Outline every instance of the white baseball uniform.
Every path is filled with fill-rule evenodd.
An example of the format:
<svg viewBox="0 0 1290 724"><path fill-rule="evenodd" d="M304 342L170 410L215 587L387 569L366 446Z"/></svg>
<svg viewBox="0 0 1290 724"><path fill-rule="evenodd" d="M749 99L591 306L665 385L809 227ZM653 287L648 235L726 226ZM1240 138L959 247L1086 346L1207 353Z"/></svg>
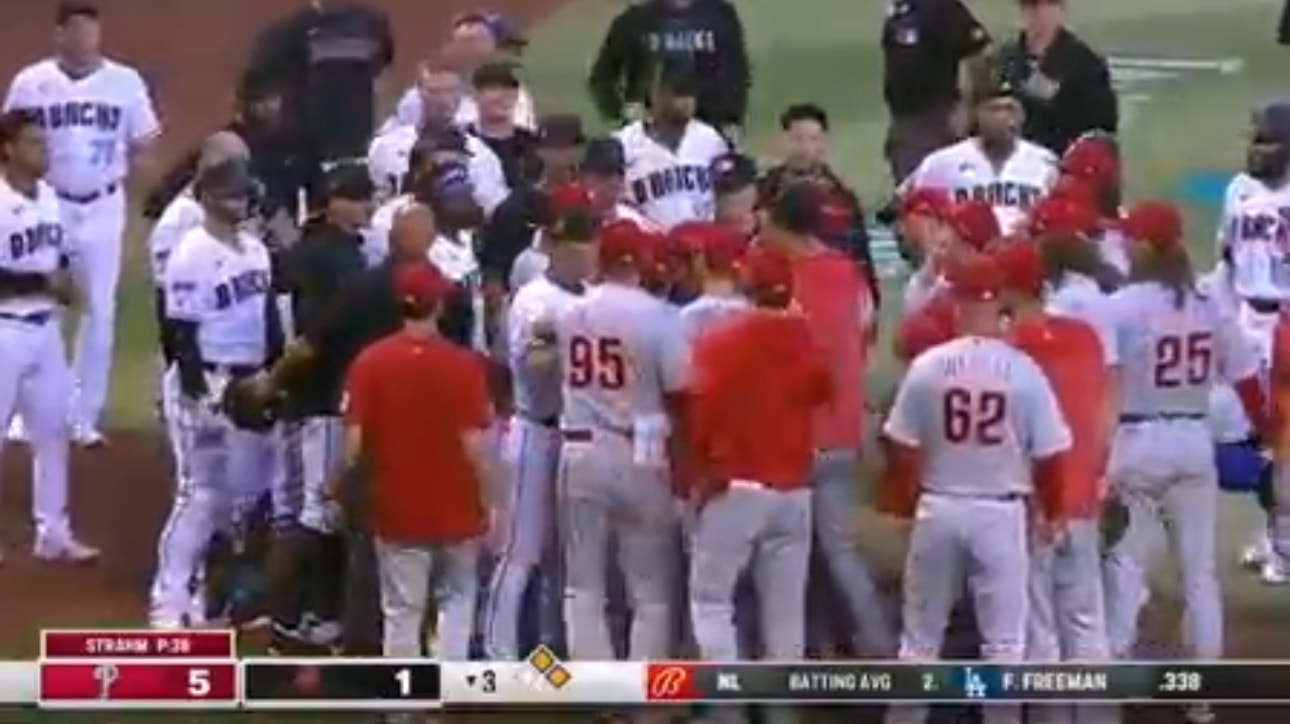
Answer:
<svg viewBox="0 0 1290 724"><path fill-rule="evenodd" d="M514 293L507 315L507 356L513 379L515 411L505 443L505 457L514 476L507 509L508 526L491 586L484 633L487 656L501 661L518 659L518 627L525 590L534 571L541 564L543 574L539 604L539 620L543 632L558 631L563 615L563 591L554 586L560 553L554 523L555 481L561 441L558 420L561 408L561 376L558 364L542 368L531 367L526 361L530 350L540 342L535 328L540 325L554 325L555 318L579 299L579 295L552 282L541 274Z"/></svg>
<svg viewBox="0 0 1290 724"><path fill-rule="evenodd" d="M420 134L419 128L415 126L400 126L374 137L368 149L368 165L372 180L379 193L389 196L403 191L402 182L409 169L410 154ZM475 200L488 215L505 199L509 192L502 165L497 156L486 143L474 135L466 133L467 168Z"/></svg>
<svg viewBox="0 0 1290 724"><path fill-rule="evenodd" d="M630 659L666 656L671 644L671 606L675 603L676 513L667 473L666 439L669 433L663 396L684 388L689 358L674 311L642 289L609 282L595 286L557 317L556 330L561 365L563 406L560 419L564 440L560 455L560 499L566 582L565 615L571 657L601 661L614 658L605 615L609 540L616 534L618 559L633 613Z"/></svg>
<svg viewBox="0 0 1290 724"><path fill-rule="evenodd" d="M423 117L422 101L419 89L414 85L407 89L400 99L394 112L384 122L378 132L382 134L402 126L416 126ZM537 128L537 118L533 98L527 87L521 86L518 90L518 95L513 113L513 120L517 126L531 130ZM454 117L454 122L458 125L464 126L478 122L478 108L473 98L467 96L462 98Z"/></svg>
<svg viewBox="0 0 1290 724"><path fill-rule="evenodd" d="M159 122L146 84L135 68L105 59L96 70L81 78L70 78L52 58L22 68L12 80L4 104L5 109L24 108L39 112L47 136L50 158L49 180L59 197L72 260L72 269L86 298L77 333L74 366L77 392L71 415L78 434L92 434L98 427L107 399L115 330L116 295L127 212L123 184L129 172L130 153L160 134Z"/></svg>
<svg viewBox="0 0 1290 724"><path fill-rule="evenodd" d="M634 122L615 132L625 151L627 192L632 203L640 213L665 230L685 221L712 220L715 214L715 195L710 167L713 161L730 150L729 143L714 127L693 119L688 125L676 149L666 147L651 136L644 121Z"/></svg>
<svg viewBox="0 0 1290 724"><path fill-rule="evenodd" d="M1241 331L1213 299L1188 293L1181 308L1175 308L1173 292L1154 282L1138 282L1118 290L1112 297L1118 308L1122 399L1120 424L1113 439L1107 474L1111 488L1130 510L1130 526L1107 562L1107 612L1112 654L1131 655L1140 607L1146 599L1144 575L1156 553L1157 524L1163 522L1177 553L1187 611L1184 637L1193 657L1207 660L1223 656L1221 597L1216 572L1217 487L1211 435L1207 415L1214 386L1223 382L1232 383L1258 372L1258 360Z"/></svg>
<svg viewBox="0 0 1290 724"><path fill-rule="evenodd" d="M67 426L71 381L60 323L62 315L54 299L46 295L0 298L0 419L7 424L12 414L21 413L34 454L32 508L39 535L57 543L71 537L67 508L68 445ZM59 269L67 249L58 200L52 187L40 181L35 199L27 196L0 180L0 270L21 273L50 274Z"/></svg>
<svg viewBox="0 0 1290 724"><path fill-rule="evenodd" d="M1230 255L1229 270L1231 283L1237 297L1243 299L1290 300L1290 187L1273 189L1246 174L1239 174L1228 184L1217 236L1219 251L1227 251Z"/></svg>
<svg viewBox="0 0 1290 724"><path fill-rule="evenodd" d="M482 274L474 246L475 242L474 234L466 232L454 238L441 234L432 242L427 252L428 260L437 267L442 274L465 289L471 298L473 326L471 333L472 348L488 354L489 348L486 333L486 321Z"/></svg>
<svg viewBox="0 0 1290 724"><path fill-rule="evenodd" d="M1058 176L1057 159L1052 152L1036 144L1019 139L1011 156L997 169L982 150L979 138L969 138L930 153L898 188L903 192L915 188L933 188L945 190L958 202L971 198L988 201L993 207L1001 228L1006 232L1014 230L1024 219L1031 208L1050 191Z"/></svg>
<svg viewBox="0 0 1290 724"><path fill-rule="evenodd" d="M679 309L682 336L691 347L700 335L748 310L750 305L747 299L741 296L717 296L709 294L702 294Z"/></svg>
<svg viewBox="0 0 1290 724"><path fill-rule="evenodd" d="M1095 280L1088 276L1068 271L1057 283L1049 285L1046 297L1046 311L1051 314L1078 319L1090 325L1097 334L1102 346L1103 359L1108 366L1118 366L1120 362L1118 347L1118 308Z"/></svg>
<svg viewBox="0 0 1290 724"><path fill-rule="evenodd" d="M1030 357L1000 338L958 337L915 358L901 383L883 431L898 443L918 449L921 457L921 490L905 563L903 628L899 657L920 662L938 658L951 610L966 583L977 604L975 613L982 640L981 656L988 661L1014 662L1023 660L1026 640L1029 547L1026 497L1032 493L1031 462L1061 453L1070 447L1072 438L1051 386L1041 369ZM990 706L984 710L985 722L1020 722L1020 710L1011 706ZM924 721L926 707L892 707L888 722Z"/></svg>
<svg viewBox="0 0 1290 724"><path fill-rule="evenodd" d="M545 272L549 264L548 256L542 247L542 233L540 229L534 233L531 245L520 252L512 263L509 279L509 289L518 289ZM607 221L622 220L631 221L646 230L658 230L658 226L641 214L638 210L627 204L620 203L615 205L612 216Z"/></svg>
<svg viewBox="0 0 1290 724"><path fill-rule="evenodd" d="M362 251L369 265L376 266L383 262L389 254L391 233L397 214L415 202L411 194L402 194L384 201L373 213L368 226L363 232Z"/></svg>
<svg viewBox="0 0 1290 724"><path fill-rule="evenodd" d="M169 626L199 617L188 591L189 582L197 572L212 533L237 526L271 484L277 469L277 448L273 437L236 428L215 405L225 387L235 378L258 371L268 362L267 331L272 290L270 256L262 240L242 232L234 245L214 238L203 225L186 233L170 256L164 275L168 318L196 325L196 342L201 356L208 393L201 399L192 399L182 392L176 366L168 370L165 388L168 409L174 409L178 434L189 465L188 474L177 477L189 486L176 489L174 505L158 544L158 568L152 591L152 622L157 625Z"/></svg>

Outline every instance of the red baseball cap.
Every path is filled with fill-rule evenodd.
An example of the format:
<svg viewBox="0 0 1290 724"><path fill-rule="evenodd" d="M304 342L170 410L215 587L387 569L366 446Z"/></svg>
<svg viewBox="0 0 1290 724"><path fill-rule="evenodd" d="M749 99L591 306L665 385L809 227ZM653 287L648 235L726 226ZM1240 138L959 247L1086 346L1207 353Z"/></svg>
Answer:
<svg viewBox="0 0 1290 724"><path fill-rule="evenodd" d="M1003 289L1034 295L1039 293L1043 286L1045 275L1043 260L1036 244L1023 241L1001 245L992 250L991 257L1000 271Z"/></svg>
<svg viewBox="0 0 1290 724"><path fill-rule="evenodd" d="M690 221L679 224L669 232L669 238L679 247L678 252L684 254L687 261L695 259L702 260L706 272L730 272L738 268L744 255L747 244L734 229L726 225L703 221Z"/></svg>
<svg viewBox="0 0 1290 724"><path fill-rule="evenodd" d="M970 199L965 201L952 204L948 211L946 222L963 243L978 251L1003 234L991 204L983 200Z"/></svg>
<svg viewBox="0 0 1290 724"><path fill-rule="evenodd" d="M396 270L394 281L394 289L400 303L415 310L428 311L441 302L454 288L454 284L440 272L438 268L428 261L403 265Z"/></svg>
<svg viewBox="0 0 1290 724"><path fill-rule="evenodd" d="M948 266L945 276L953 295L961 301L989 301L997 299L1004 287L1003 275L999 266L991 257L982 255L964 258Z"/></svg>
<svg viewBox="0 0 1290 724"><path fill-rule="evenodd" d="M553 212L557 214L565 213L574 209L590 209L593 204L593 195L589 187L579 183L570 182L557 185L550 189L547 193Z"/></svg>
<svg viewBox="0 0 1290 724"><path fill-rule="evenodd" d="M936 188L925 187L912 189L901 199L900 210L900 216L921 215L944 219L954 202L946 191Z"/></svg>
<svg viewBox="0 0 1290 724"><path fill-rule="evenodd" d="M753 246L745 256L742 272L742 281L749 296L760 303L775 306L785 306L793 299L794 285L794 278L792 262L786 255L760 246Z"/></svg>
<svg viewBox="0 0 1290 724"><path fill-rule="evenodd" d="M1137 203L1129 209L1120 223L1120 227L1124 234L1134 240L1151 245L1155 249L1162 250L1177 246L1181 243L1184 230L1184 223L1181 212L1177 206L1167 201L1150 200Z"/></svg>
<svg viewBox="0 0 1290 724"><path fill-rule="evenodd" d="M644 251L643 233L640 227L634 222L626 220L620 220L609 223L602 228L599 235L598 255L599 263L602 267L619 266L634 266L638 264Z"/></svg>
<svg viewBox="0 0 1290 724"><path fill-rule="evenodd" d="M1078 139L1069 146L1059 161L1059 170L1061 174L1079 178L1099 186L1105 185L1119 178L1121 171L1120 161L1116 152L1108 142L1100 138L1088 136Z"/></svg>
<svg viewBox="0 0 1290 724"><path fill-rule="evenodd" d="M1097 213L1092 206L1069 196L1051 196L1042 200L1031 210L1027 222L1027 231L1036 236L1047 236L1052 235L1086 239L1097 232L1099 221Z"/></svg>

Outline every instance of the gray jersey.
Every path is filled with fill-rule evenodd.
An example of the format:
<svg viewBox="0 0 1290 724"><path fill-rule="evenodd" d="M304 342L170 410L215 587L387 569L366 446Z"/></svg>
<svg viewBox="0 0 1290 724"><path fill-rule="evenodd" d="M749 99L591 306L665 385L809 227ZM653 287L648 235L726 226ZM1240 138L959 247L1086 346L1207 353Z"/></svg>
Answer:
<svg viewBox="0 0 1290 724"><path fill-rule="evenodd" d="M749 307L747 299L737 296L717 296L704 294L685 305L680 311L682 335L691 346L699 335L711 329L718 324L734 317Z"/></svg>
<svg viewBox="0 0 1290 724"><path fill-rule="evenodd" d="M514 402L516 413L521 417L535 421L543 421L558 416L561 404L561 379L558 367L542 370L531 369L525 362L525 357L531 347L538 341L537 328L554 322L559 313L580 297L553 283L542 274L517 291L509 307L506 320L507 338L507 357L514 381Z"/></svg>
<svg viewBox="0 0 1290 724"><path fill-rule="evenodd" d="M1175 308L1171 291L1156 283L1145 282L1128 285L1112 295L1119 321L1118 330L1122 385L1122 415L1143 417L1174 416L1204 417L1209 407L1212 387L1223 382L1230 383L1257 373L1258 359L1238 328L1215 300L1199 294L1190 294L1181 309Z"/></svg>
<svg viewBox="0 0 1290 724"><path fill-rule="evenodd" d="M688 360L676 313L641 289L606 282L595 287L557 316L556 331L560 352L563 404L561 423L565 428L596 428L628 432L639 417L664 413L664 394L682 389L686 381Z"/></svg>
<svg viewBox="0 0 1290 724"><path fill-rule="evenodd" d="M984 497L1032 491L1031 462L1068 450L1072 437L1047 377L1029 356L1000 339L964 336L933 348L914 360L899 388L883 431L894 440L919 449L922 457L922 490L946 494Z"/></svg>

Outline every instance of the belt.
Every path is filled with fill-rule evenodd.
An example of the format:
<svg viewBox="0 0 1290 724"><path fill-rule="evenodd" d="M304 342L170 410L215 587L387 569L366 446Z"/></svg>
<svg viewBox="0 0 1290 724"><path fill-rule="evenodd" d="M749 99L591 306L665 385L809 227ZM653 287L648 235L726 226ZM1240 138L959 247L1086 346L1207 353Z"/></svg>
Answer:
<svg viewBox="0 0 1290 724"><path fill-rule="evenodd" d="M559 423L559 415L554 415L543 418L537 418L519 413L516 417L524 422L545 428L556 429Z"/></svg>
<svg viewBox="0 0 1290 724"><path fill-rule="evenodd" d="M995 493L982 492L978 493L958 492L959 491L952 492L931 489L923 491L925 494L951 498L962 499L982 500L1000 502L1014 502L1026 499L1028 495L1024 493L1013 491L1009 492Z"/></svg>
<svg viewBox="0 0 1290 724"><path fill-rule="evenodd" d="M1179 412L1167 412L1163 413L1143 414L1123 414L1119 416L1118 420L1120 424L1136 424L1154 421L1204 420L1207 418L1207 414L1198 412L1185 413Z"/></svg>
<svg viewBox="0 0 1290 724"><path fill-rule="evenodd" d="M1280 310L1285 302L1275 299L1257 298L1259 299L1248 299L1244 301L1253 311L1264 314L1268 314L1276 312Z"/></svg>
<svg viewBox="0 0 1290 724"><path fill-rule="evenodd" d="M120 182L114 182L99 190L84 194L76 194L61 190L56 190L56 194L59 198L73 203L82 204L88 204L116 193L120 186Z"/></svg>
<svg viewBox="0 0 1290 724"><path fill-rule="evenodd" d="M203 362L202 365L204 370L212 373L227 376L236 379L253 376L262 370L262 366L245 364L222 364L210 362Z"/></svg>
<svg viewBox="0 0 1290 724"><path fill-rule="evenodd" d="M11 321L34 326L42 326L51 320L54 316L54 310L45 310L36 312L18 313L0 312L0 320Z"/></svg>
<svg viewBox="0 0 1290 724"><path fill-rule="evenodd" d="M609 433L618 436L627 440L631 440L633 436L631 432L617 429L601 428L565 428L560 430L561 435L563 440L567 442L592 442L598 434Z"/></svg>

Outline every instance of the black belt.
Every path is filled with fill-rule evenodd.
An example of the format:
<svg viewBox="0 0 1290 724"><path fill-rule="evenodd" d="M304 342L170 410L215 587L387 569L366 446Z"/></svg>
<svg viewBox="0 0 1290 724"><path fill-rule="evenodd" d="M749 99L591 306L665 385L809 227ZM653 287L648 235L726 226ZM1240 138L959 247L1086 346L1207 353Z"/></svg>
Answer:
<svg viewBox="0 0 1290 724"><path fill-rule="evenodd" d="M610 429L598 428L594 430L591 428L565 428L560 430L561 435L563 440L567 442L592 442L598 432L605 432L613 434L631 441L633 437L632 432L615 429Z"/></svg>
<svg viewBox="0 0 1290 724"><path fill-rule="evenodd" d="M1246 305L1250 307L1254 312L1265 314L1269 314L1277 312L1281 309L1284 303L1280 300L1258 298L1260 299L1249 299L1245 300Z"/></svg>
<svg viewBox="0 0 1290 724"><path fill-rule="evenodd" d="M536 418L526 415L520 414L518 418L527 423L545 428L556 429L559 423L559 416L555 415L544 418Z"/></svg>
<svg viewBox="0 0 1290 724"><path fill-rule="evenodd" d="M114 194L120 187L119 182L113 182L104 188L96 191L84 194L76 194L61 190L56 190L56 194L59 198L73 203L82 204L88 204Z"/></svg>
<svg viewBox="0 0 1290 724"><path fill-rule="evenodd" d="M203 362L202 365L205 371L226 376L237 379L253 376L263 370L262 366L252 365L240 365L220 364L209 362Z"/></svg>
<svg viewBox="0 0 1290 724"><path fill-rule="evenodd" d="M20 314L18 313L0 312L0 320L4 320L17 322L34 326L41 326L47 323L54 317L54 310L39 311Z"/></svg>
<svg viewBox="0 0 1290 724"><path fill-rule="evenodd" d="M1153 421L1205 420L1208 414L1193 412L1189 413L1175 412L1167 412L1165 413L1143 414L1123 414L1119 416L1118 421L1122 424L1135 424Z"/></svg>
<svg viewBox="0 0 1290 724"><path fill-rule="evenodd" d="M984 500L998 502L1010 502L1021 501L1028 497L1027 494L1015 491L999 493L989 493L983 492L979 493L938 491L933 489L923 491L927 494L960 499Z"/></svg>

